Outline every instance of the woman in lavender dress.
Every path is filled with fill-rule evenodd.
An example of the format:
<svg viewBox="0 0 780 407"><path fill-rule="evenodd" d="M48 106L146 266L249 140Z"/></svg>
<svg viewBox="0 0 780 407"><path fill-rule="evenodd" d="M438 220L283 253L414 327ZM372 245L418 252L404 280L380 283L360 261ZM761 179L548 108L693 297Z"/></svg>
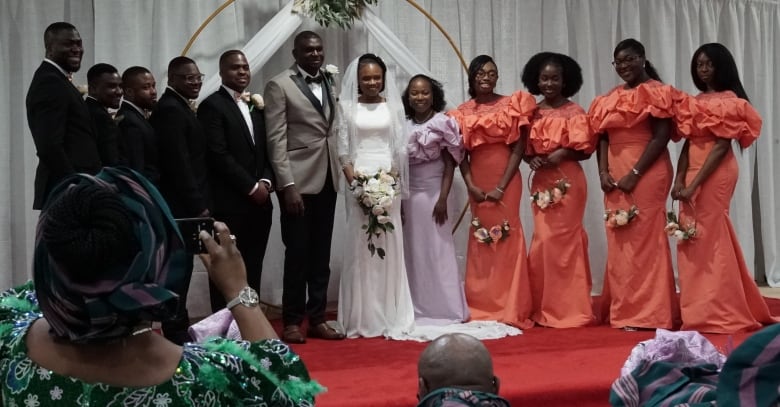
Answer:
<svg viewBox="0 0 780 407"><path fill-rule="evenodd" d="M407 123L409 166L409 197L403 201L404 225L404 244L405 260L417 325L443 325L465 321L469 315L464 292L456 261L451 222L448 218L447 203L455 168L463 158L464 154L456 121L440 112L445 108L444 92L439 82L425 75L416 75L410 81L402 96Z"/></svg>

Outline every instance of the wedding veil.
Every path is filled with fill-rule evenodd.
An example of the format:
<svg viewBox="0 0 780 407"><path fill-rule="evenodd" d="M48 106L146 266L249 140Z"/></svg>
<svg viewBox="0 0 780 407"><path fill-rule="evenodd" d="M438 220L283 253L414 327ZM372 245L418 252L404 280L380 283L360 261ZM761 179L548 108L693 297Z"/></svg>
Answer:
<svg viewBox="0 0 780 407"><path fill-rule="evenodd" d="M358 102L358 66L359 58L355 58L349 65L342 76L341 91L339 95L339 118L337 127L339 159L342 164L347 162L354 163L357 143L355 121ZM402 199L408 197L408 161L406 145L407 140L404 128L404 110L401 101L401 93L396 83L395 70L388 65L385 77L385 87L381 94L385 99L392 116L392 131L389 143L392 155L393 169L398 172L401 195Z"/></svg>

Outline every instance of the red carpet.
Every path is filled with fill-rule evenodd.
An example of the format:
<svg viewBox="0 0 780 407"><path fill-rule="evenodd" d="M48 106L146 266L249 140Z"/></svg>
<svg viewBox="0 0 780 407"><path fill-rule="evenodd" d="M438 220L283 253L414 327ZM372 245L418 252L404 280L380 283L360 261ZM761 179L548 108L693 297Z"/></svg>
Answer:
<svg viewBox="0 0 780 407"><path fill-rule="evenodd" d="M535 328L524 331L524 335L485 342L493 357L496 373L501 381L500 394L517 406L608 406L609 387L616 377L630 351L638 342L654 337L654 331L627 332L603 326L568 329ZM313 377L326 387L328 392L317 398L316 406L415 406L417 384L416 361L426 343L395 341L374 338L337 341L311 340L306 344L293 346L294 350L301 356ZM718 348L725 349L730 335L708 335L707 336ZM780 315L780 300L766 299L774 315ZM741 343L749 334L733 334L734 345Z"/></svg>

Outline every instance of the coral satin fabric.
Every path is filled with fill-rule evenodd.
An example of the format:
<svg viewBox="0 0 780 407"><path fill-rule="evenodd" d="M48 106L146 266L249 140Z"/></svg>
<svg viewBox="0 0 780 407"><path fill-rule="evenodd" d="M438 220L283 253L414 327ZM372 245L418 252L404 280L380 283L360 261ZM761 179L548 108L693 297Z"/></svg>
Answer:
<svg viewBox="0 0 780 407"><path fill-rule="evenodd" d="M678 243L678 265L682 329L713 333L730 333L759 329L764 324L775 323L747 267L729 216L729 205L734 192L738 176L738 166L734 153L730 149L716 169L692 196L693 209L682 203L681 223L691 218L696 220L697 235L694 239ZM686 176L686 186L694 179L713 147L718 137L738 140L743 147L749 146L758 136L762 120L747 102L736 97L733 92L724 92L701 94L697 96L698 115L704 116L694 124L696 131L689 138L689 166Z"/></svg>
<svg viewBox="0 0 780 407"><path fill-rule="evenodd" d="M604 196L605 209L627 209L635 202L640 214L625 226L614 228L606 227L607 245L607 261L604 281L603 298L610 324L614 327L673 328L678 307L668 238L664 231L666 201L670 191L673 174L669 154L666 150L641 176L631 197L616 189ZM670 118L674 113L674 99L679 93L674 88L651 80L632 89L616 88L606 95L596 97L589 112L591 126L595 134L606 132L609 139L608 159L610 175L617 181L630 172L652 138L650 118Z"/></svg>
<svg viewBox="0 0 780 407"><path fill-rule="evenodd" d="M525 240L519 214L519 208L523 184L518 170L505 189L502 204L487 202L478 203L471 200L472 217L478 217L484 227L489 228L494 225L501 225L504 219L508 220L511 228L509 237L490 245L479 242L470 232L467 253L467 267L465 279L465 292L472 320L495 320L522 328L529 328L534 324L530 321L531 303ZM458 121L464 140L464 145L469 152L472 178L474 183L485 192L495 188L504 172L511 153L511 144L519 139L519 126L527 125L536 107L535 99L525 92L520 91L491 103L479 104L470 99L449 114Z"/></svg>
<svg viewBox="0 0 780 407"><path fill-rule="evenodd" d="M542 168L535 172L532 178L530 192L548 189L565 176L571 185L561 202L543 210L531 201L534 220L534 231L528 257L529 270L532 298L532 320L541 325L558 328L581 327L594 322L591 298L592 284L588 253L588 238L582 224L587 196L587 184L585 175L578 161L564 161L556 168ZM562 147L592 152L594 146L584 110L577 104L571 102L555 109L541 109L535 114L529 138L529 155L548 154Z"/></svg>

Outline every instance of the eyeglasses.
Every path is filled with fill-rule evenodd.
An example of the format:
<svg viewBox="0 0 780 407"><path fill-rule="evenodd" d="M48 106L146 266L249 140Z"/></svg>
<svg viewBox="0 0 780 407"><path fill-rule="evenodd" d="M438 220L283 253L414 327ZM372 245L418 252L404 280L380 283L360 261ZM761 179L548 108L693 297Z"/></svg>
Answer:
<svg viewBox="0 0 780 407"><path fill-rule="evenodd" d="M497 71L492 70L490 71L483 71L481 70L476 73L475 78L478 79L488 78L491 79L497 79L498 75Z"/></svg>
<svg viewBox="0 0 780 407"><path fill-rule="evenodd" d="M641 57L638 55L630 55L621 59L617 59L611 62L612 65L616 67L619 66L624 66L632 63L638 60Z"/></svg>
<svg viewBox="0 0 780 407"><path fill-rule="evenodd" d="M202 83L206 75L202 74L190 74L186 75L182 74L173 74L173 76L183 77L187 83Z"/></svg>

